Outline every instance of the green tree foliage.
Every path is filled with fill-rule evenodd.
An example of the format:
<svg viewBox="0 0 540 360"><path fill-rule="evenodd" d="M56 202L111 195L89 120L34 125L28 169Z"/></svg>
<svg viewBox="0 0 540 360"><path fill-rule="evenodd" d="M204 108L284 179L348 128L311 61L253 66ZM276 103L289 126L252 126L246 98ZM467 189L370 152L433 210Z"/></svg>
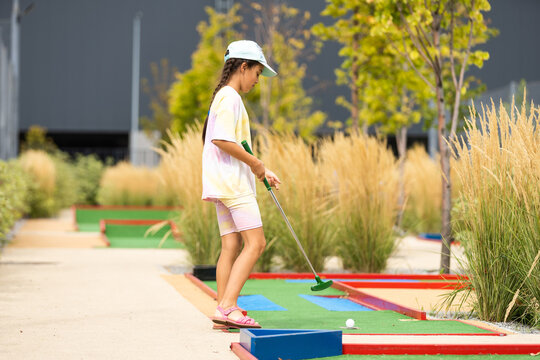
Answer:
<svg viewBox="0 0 540 360"><path fill-rule="evenodd" d="M432 94L423 83L412 75L413 71L403 58L394 49L391 42L382 34L375 34L371 31L375 22L375 3L361 0L328 0L322 15L334 18L335 22L329 25L318 23L313 28L313 32L322 39L337 41L343 45L339 53L344 59L340 69L336 70L337 83L349 85L351 92L350 101L341 96L336 101L352 113L348 123L355 128L362 126L365 131L368 125L381 124L380 130L386 133L395 133L401 129L419 121L422 114L427 114L428 100Z"/></svg>
<svg viewBox="0 0 540 360"><path fill-rule="evenodd" d="M51 138L47 136L47 129L38 125L34 125L30 126L25 136L25 140L21 144L21 152L29 150L42 150L50 154L54 154L59 151L56 145Z"/></svg>
<svg viewBox="0 0 540 360"><path fill-rule="evenodd" d="M223 59L228 43L241 38L235 27L242 20L238 13L239 5L234 5L227 14L218 13L210 6L205 9L209 17L208 22L203 21L198 24L197 30L201 38L196 50L192 55L192 68L183 73L178 73L175 81L169 91L169 110L173 117L171 128L173 132L184 133L189 125L205 120L209 107L212 94L220 75L223 64Z"/></svg>
<svg viewBox="0 0 540 360"><path fill-rule="evenodd" d="M392 42L383 34L372 32L376 10L374 3L361 0L327 0L327 6L322 14L334 18L335 22L329 25L317 24L313 27L313 32L324 40L338 41L343 45L339 53L344 59L340 69L336 70L337 83L348 85L351 91L350 100L340 95L335 101L349 110L352 115L348 122L355 132L360 126L365 133L370 125L377 125L378 131L389 134L396 134L396 140L400 161L400 185L399 208L403 209L404 199L404 163L406 155L408 127L430 116L429 101L433 96L432 92L414 73L413 69L396 50Z"/></svg>
<svg viewBox="0 0 540 360"><path fill-rule="evenodd" d="M6 236L13 226L15 222L27 212L28 206L26 198L31 181L23 170L15 161L5 162L0 159L0 243L6 240Z"/></svg>
<svg viewBox="0 0 540 360"><path fill-rule="evenodd" d="M484 0L374 0L375 8L375 22L371 30L372 34L385 36L393 43L393 47L406 59L410 66L435 94L437 114L439 145L443 183L442 216L442 228L443 244L441 260L441 269L445 272L449 272L450 252L449 245L452 241L451 220L451 189L450 166L450 149L448 145L455 137L462 98L468 91L468 84L465 77L466 71L472 64L480 68L489 57L488 52L472 49L478 45L484 43L496 32L488 27L482 13L490 10L489 2ZM450 122L446 118L447 109L451 113Z"/></svg>
<svg viewBox="0 0 540 360"><path fill-rule="evenodd" d="M327 0L327 5L321 14L325 16L329 16L337 20L333 24L326 26L321 23L316 24L312 29L314 34L324 40L330 40L339 42L342 46L339 55L345 58L340 68L335 70L338 84L344 84L349 86L351 93L349 101L343 97L339 97L336 102L348 109L351 113L351 117L348 122L353 128L358 129L360 125L367 126L366 124L361 124L359 111L360 103L358 96L363 82L359 79L360 69L367 59L362 59L364 53L360 51L362 35L367 34L368 30L366 18L361 14L367 14L369 5L365 2L360 0Z"/></svg>
<svg viewBox="0 0 540 360"><path fill-rule="evenodd" d="M306 29L306 24L310 17L309 12L302 12L285 4L275 5L272 1L262 5L254 1L249 8L248 16L254 16L256 40L262 47L268 62L272 64L279 64L279 76L272 78L261 77L259 86L244 96L246 107L255 130L261 131L265 129L286 133L294 131L305 139L313 139L315 130L326 120L326 115L319 111L312 111L313 99L306 94L303 85L303 80L306 75L306 65L298 60L306 57L310 34ZM223 64L223 56L229 43L235 40L250 38L238 29L243 18L238 14L240 8L237 4L226 14L217 13L211 8L206 9L209 19L200 23L197 28L201 39L196 51L192 56L192 68L176 76L176 81L169 90L169 110L173 116L172 127L173 132L185 133L187 125L202 121L206 118L213 90L217 84Z"/></svg>
<svg viewBox="0 0 540 360"><path fill-rule="evenodd" d="M145 78L141 79L142 90L149 96L150 100L149 106L152 113L152 116L142 116L140 120L142 128L145 132L150 133L157 131L161 139L167 140L167 131L171 126L173 117L169 110L168 102L169 98L168 91L178 71L175 67L171 68L167 59L162 59L159 64L152 62L150 66L152 78L152 82Z"/></svg>
<svg viewBox="0 0 540 360"><path fill-rule="evenodd" d="M248 104L256 118L256 122L266 129L272 129L279 133L289 133L294 132L306 140L313 140L315 131L326 120L326 114L320 111L312 111L313 99L306 94L303 85L303 81L306 75L306 64L302 62L319 51L320 43L312 39L311 34L307 29L307 23L312 15L307 11L303 12L282 2L278 3L274 1L251 2L251 9L255 24L255 30L257 41L262 47L268 61L279 64L279 76L271 78L261 78L258 98Z"/></svg>

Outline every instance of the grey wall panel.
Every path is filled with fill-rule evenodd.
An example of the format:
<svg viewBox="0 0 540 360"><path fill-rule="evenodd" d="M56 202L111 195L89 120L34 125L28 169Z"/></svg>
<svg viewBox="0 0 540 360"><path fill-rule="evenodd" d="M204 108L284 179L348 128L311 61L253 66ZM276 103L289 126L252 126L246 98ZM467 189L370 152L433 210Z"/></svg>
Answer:
<svg viewBox="0 0 540 360"><path fill-rule="evenodd" d="M518 81L523 78L530 82L540 79L540 36L540 23L538 19L540 15L540 0L519 0L515 1L505 0L490 0L492 10L485 15L491 22L490 26L497 28L499 32L498 36L488 41L482 48L490 53L490 58L480 70L472 66L470 73L483 81L489 90L507 85L512 81Z"/></svg>
<svg viewBox="0 0 540 360"><path fill-rule="evenodd" d="M196 29L197 22L207 18L203 6L213 6L215 2L211 0L36 0L33 11L22 19L21 34L21 89L20 100L21 131L33 124L45 126L52 132L125 132L129 130L130 119L132 20L138 10L142 10L141 78L150 78L150 63L166 58L181 71L187 70L199 39ZM529 81L540 80L540 48L537 34L540 0L491 0L492 10L487 16L501 34L483 46L492 56L479 71L473 67L470 72L480 78L490 90L524 78ZM311 88L322 81L329 85L311 94L317 107L326 112L331 120L344 120L349 116L348 111L334 104L337 95L349 96L347 87L335 85L334 69L340 66L342 59L336 54L340 47L337 43L325 43L322 54L309 63L305 82L306 88ZM308 9L312 14L313 22L322 21L329 23L332 19L319 17L325 6L324 0L296 0L288 2L301 9ZM11 0L0 0L0 18L10 17ZM149 115L148 99L141 91L140 115ZM22 9L33 0L21 0Z"/></svg>
<svg viewBox="0 0 540 360"><path fill-rule="evenodd" d="M141 43L141 77L150 78L150 63L166 58L182 71L190 67L190 55L195 49L198 39L195 26L199 20L205 18L203 6L213 5L213 1L143 0L138 1L120 0L111 1L103 0L85 1L49 0L38 3L33 11L23 21L21 43L21 128L25 129L34 124L44 125L51 131L128 131L130 124L131 79L132 20L138 9L143 12ZM147 99L141 95L141 116L147 109Z"/></svg>

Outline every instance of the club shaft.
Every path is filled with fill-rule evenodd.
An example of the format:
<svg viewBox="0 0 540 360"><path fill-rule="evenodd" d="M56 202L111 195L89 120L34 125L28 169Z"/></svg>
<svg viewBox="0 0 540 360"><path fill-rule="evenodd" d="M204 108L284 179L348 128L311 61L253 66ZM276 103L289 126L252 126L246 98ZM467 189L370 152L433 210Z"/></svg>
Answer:
<svg viewBox="0 0 540 360"><path fill-rule="evenodd" d="M272 190L269 190L270 193L276 205L280 211L282 216L284 219L290 231L298 246L305 258L309 265L311 269L311 270L315 276L318 276L311 263L306 253L291 225L280 204Z"/></svg>

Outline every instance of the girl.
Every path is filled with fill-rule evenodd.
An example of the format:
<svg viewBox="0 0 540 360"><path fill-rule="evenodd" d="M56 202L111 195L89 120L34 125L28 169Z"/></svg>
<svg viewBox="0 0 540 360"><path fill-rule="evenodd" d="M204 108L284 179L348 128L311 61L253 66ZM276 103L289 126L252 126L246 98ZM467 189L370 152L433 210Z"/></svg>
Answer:
<svg viewBox="0 0 540 360"><path fill-rule="evenodd" d="M277 189L280 181L276 175L266 168L259 159L245 151L241 145L241 140L246 140L251 145L249 119L239 93L247 93L257 84L259 76L274 76L278 74L267 64L261 48L254 41L242 40L233 42L228 46L220 81L214 92L209 112L203 128L203 200L215 202L222 244L221 252L217 265L216 272L218 303L212 322L230 327L243 328L261 328L259 324L237 307L237 299L253 267L265 248L266 242L262 228L262 223L258 205L256 201L255 176L261 181L266 177L269 183ZM239 255L243 240L244 246Z"/></svg>

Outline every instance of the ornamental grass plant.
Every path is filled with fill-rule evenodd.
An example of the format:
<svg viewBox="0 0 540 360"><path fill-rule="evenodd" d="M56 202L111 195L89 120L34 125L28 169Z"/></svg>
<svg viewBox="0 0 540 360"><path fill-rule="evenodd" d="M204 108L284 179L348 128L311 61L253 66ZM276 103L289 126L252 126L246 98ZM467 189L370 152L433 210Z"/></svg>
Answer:
<svg viewBox="0 0 540 360"><path fill-rule="evenodd" d="M405 184L406 200L402 223L403 228L414 233L439 233L441 229L442 176L439 157L432 159L421 145L416 145L407 151L407 158L405 164L405 173L404 178ZM455 170L458 160L451 158L452 202L456 201L461 188L460 178L455 175Z"/></svg>
<svg viewBox="0 0 540 360"><path fill-rule="evenodd" d="M406 202L403 214L402 226L405 230L417 233L439 233L441 228L441 206L442 194L440 165L436 159L431 159L422 145L417 145L407 151L405 166L404 182Z"/></svg>
<svg viewBox="0 0 540 360"><path fill-rule="evenodd" d="M397 162L392 153L381 140L362 133L352 133L348 137L341 133L336 134L334 140L326 140L321 144L320 155L323 176L315 181L327 181L336 209L324 222L333 222L337 237L335 246L345 268L357 272L379 272L385 269L387 260L394 250L395 238L393 228L397 218L398 175Z"/></svg>
<svg viewBox="0 0 540 360"><path fill-rule="evenodd" d="M28 202L29 210L28 215L31 217L46 217L54 215L60 208L55 198L57 178L57 170L54 161L50 155L43 151L39 150L28 150L21 155L18 160L21 167L29 177L31 179L28 191Z"/></svg>
<svg viewBox="0 0 540 360"><path fill-rule="evenodd" d="M462 185L454 210L456 238L463 244L468 265L468 274L471 279L471 286L462 290L470 292L473 288L476 296L474 310L481 319L489 321L517 321L538 327L540 323L540 266L537 261L540 256L540 136L538 116L538 108L531 107L529 116L524 102L520 111L513 104L509 114L501 102L498 110L493 103L491 108L483 107L481 116L472 108L466 132L461 142L454 142L456 156L460 159L456 167L456 173Z"/></svg>
<svg viewBox="0 0 540 360"><path fill-rule="evenodd" d="M202 130L198 127L190 127L182 136L168 132L170 142L163 142L162 148L155 150L161 155L160 176L182 207L182 210L178 218L174 220L182 234L183 241L189 253L191 262L195 265L211 265L216 264L221 248L221 243L215 209L215 205L211 202L201 200L202 188L202 154L203 146L200 135Z"/></svg>
<svg viewBox="0 0 540 360"><path fill-rule="evenodd" d="M322 180L323 176L320 167L315 160L317 155L313 147L303 141L300 137L289 135L264 134L259 136L255 144L255 148L266 167L274 172L281 180L280 190L273 190L305 251L316 271L323 271L326 256L333 255L334 239L335 233L330 220L333 215L333 210L327 184ZM282 261L282 265L287 269L299 272L310 272L310 268L298 247L278 209L264 185L260 182L257 186L257 198L261 212L264 230L267 241L267 248L259 262L264 269L268 267L268 263L275 252Z"/></svg>
<svg viewBox="0 0 540 360"><path fill-rule="evenodd" d="M163 169L159 168L138 167L126 162L120 162L114 166L109 167L104 170L100 182L100 186L97 195L97 202L102 205L121 205L144 206L168 206L175 205L175 199L161 179L160 173Z"/></svg>
<svg viewBox="0 0 540 360"><path fill-rule="evenodd" d="M29 207L28 212L28 217L48 217L55 216L61 209L65 209L77 202L81 195L81 183L76 171L76 167L72 162L67 154L56 150L51 153L48 153L42 150L27 150L21 154L17 161L29 177L31 179L28 191L28 197L27 202Z"/></svg>

